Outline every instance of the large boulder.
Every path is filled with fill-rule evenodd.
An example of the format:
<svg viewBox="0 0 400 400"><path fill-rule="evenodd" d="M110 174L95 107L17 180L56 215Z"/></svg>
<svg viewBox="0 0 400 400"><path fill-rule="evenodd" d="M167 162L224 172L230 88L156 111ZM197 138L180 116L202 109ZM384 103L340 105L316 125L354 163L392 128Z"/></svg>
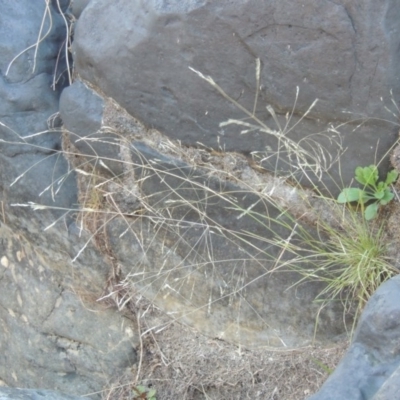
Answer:
<svg viewBox="0 0 400 400"><path fill-rule="evenodd" d="M313 183L335 194L352 180L355 166L371 164L380 160L395 140L397 116L386 111L392 90L394 100L399 101L400 82L397 74L400 8L396 2L367 0L360 5L347 0L318 2L307 0L295 4L291 1L191 1L121 1L93 0L86 8L77 24L73 48L76 70L82 78L94 84L147 126L154 127L187 146L203 146L217 150L240 152L258 158L264 167L275 172L292 173L304 183ZM232 118L241 119L248 116L188 67L212 77L228 95L252 113L255 95L259 88L257 115L270 129L256 130L231 125L220 127L220 123ZM255 80L255 59L260 59L260 83ZM275 111L275 117L264 108L270 104ZM303 120L309 107L318 98L318 102ZM331 162L340 153L340 162L330 166ZM296 95L297 85L301 89L297 100ZM250 130L247 134L239 134L244 129ZM277 121L282 128L279 134Z"/></svg>
<svg viewBox="0 0 400 400"><path fill-rule="evenodd" d="M400 327L400 276L396 276L381 286L371 298L366 307L361 317L351 345L342 361L317 394L313 396L308 400L340 400L344 399L361 400L382 400L398 398L400 389L398 380L400 364L400 349L399 345Z"/></svg>

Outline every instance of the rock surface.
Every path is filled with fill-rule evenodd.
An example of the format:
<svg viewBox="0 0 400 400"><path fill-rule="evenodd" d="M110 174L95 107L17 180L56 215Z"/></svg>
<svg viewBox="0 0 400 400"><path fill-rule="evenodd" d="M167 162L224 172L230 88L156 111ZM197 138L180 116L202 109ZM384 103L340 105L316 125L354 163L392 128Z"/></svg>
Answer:
<svg viewBox="0 0 400 400"><path fill-rule="evenodd" d="M341 158L341 170L336 163L322 181L334 195L353 178L355 167L379 161L395 140L397 118L386 111L384 105L390 104L390 89L396 101L400 100L400 81L397 74L400 11L396 3L389 0L379 2L368 0L359 5L347 0L318 2L306 0L294 6L292 1L226 1L222 2L182 0L169 2L121 0L117 3L104 0L93 0L86 8L77 24L73 50L76 68L79 74L114 99L148 127L153 127L188 146L204 145L218 150L235 151L247 154L255 152L268 170L277 170L295 173L300 165L315 183L317 179L312 161L323 164L322 157L334 157L340 150L336 141L340 140L345 151ZM190 67L214 78L227 94L252 112L257 84L255 77L255 61L258 57L261 61L261 86L257 114L273 131L279 128L264 107L271 104L282 127L286 125L285 115L295 110L285 131L288 140L269 131L254 130L244 135L239 133L244 127L227 126L219 127L220 123L232 118L240 119L247 116L193 72ZM309 155L298 159L293 153L296 146L291 140L298 142ZM317 97L318 102L305 120L299 121ZM328 148L320 154L317 143ZM296 177L305 183L309 180L301 174ZM300 95L296 102L296 86L300 87Z"/></svg>
<svg viewBox="0 0 400 400"><path fill-rule="evenodd" d="M66 131L66 140L85 158L77 159L73 150L69 161L77 170L89 161L95 166L103 162L106 166L87 173L88 179L80 184L83 207L87 208L96 190L93 180L107 199L105 204L97 204L98 208L109 215L107 223L102 220L91 228L94 235L105 224L101 237L131 291L140 293L178 321L185 323L212 337L217 337L249 347L268 346L302 346L312 339L318 307L313 300L321 290L321 285L314 282L294 287L300 276L293 272L273 273L277 259L288 261L294 256L277 245L291 236L296 221L282 215L280 209L255 186L252 191L239 177L245 170L254 184L260 178L250 167L245 157L231 157L227 163L233 172L212 170L212 164L202 161L202 168L189 160L202 157L194 152L188 156L187 151L156 131L146 131L141 124L119 110L105 97L101 103L99 94L77 82L63 92L60 109ZM329 339L343 332L342 308L331 305L321 314L319 336L321 340ZM260 223L254 216L266 216L270 218ZM267 184L260 180L260 187L267 191ZM246 214L245 210L251 210L252 216Z"/></svg>
<svg viewBox="0 0 400 400"><path fill-rule="evenodd" d="M82 246L81 239L85 236L59 234L51 230L50 235L44 235L39 224L26 222L24 228L32 234L40 235L41 239L49 244L44 252L41 246L27 241L23 235L12 232L4 223L0 224L0 367L0 378L10 386L53 388L72 394L81 395L102 391L110 381L122 374L136 362L137 332L136 324L131 320L118 314L112 309L96 304L95 300L99 298L109 275L109 270L101 257L91 245L79 262L71 263L71 258ZM60 241L62 235L65 242Z"/></svg>
<svg viewBox="0 0 400 400"><path fill-rule="evenodd" d="M83 400L83 397L79 397L67 395L62 393L49 390L28 389L8 388L0 388L0 400Z"/></svg>
<svg viewBox="0 0 400 400"><path fill-rule="evenodd" d="M381 286L369 301L361 317L351 346L342 361L318 393L308 400L340 400L344 399L361 400L372 400L395 399L399 397L400 390L398 378L400 365L400 348L399 344L400 330L400 276L396 276Z"/></svg>
<svg viewBox="0 0 400 400"><path fill-rule="evenodd" d="M71 12L77 20L80 16L82 12L89 2L91 0L71 0L70 3Z"/></svg>
<svg viewBox="0 0 400 400"><path fill-rule="evenodd" d="M95 246L89 243L85 253L74 263L70 262L91 238L74 221L72 214L76 212L77 190L75 177L61 153L61 133L52 122L49 130L47 120L57 121L51 117L58 111L58 99L61 87L51 88L57 55L65 36L64 23L57 11L50 7L52 24L47 36L38 46L37 53L33 47L9 64L17 54L30 46L37 37L45 11L45 2L32 2L28 0L17 2L0 1L0 91L2 100L0 104L0 350L0 379L10 386L37 387L57 389L77 396L101 391L114 379L122 374L136 362L137 330L135 322L95 302L103 293L111 269ZM29 202L41 204L43 210L34 212L29 208L16 206ZM42 34L48 31L50 18L47 13ZM41 392L31 392L37 399ZM58 68L64 69L61 59Z"/></svg>

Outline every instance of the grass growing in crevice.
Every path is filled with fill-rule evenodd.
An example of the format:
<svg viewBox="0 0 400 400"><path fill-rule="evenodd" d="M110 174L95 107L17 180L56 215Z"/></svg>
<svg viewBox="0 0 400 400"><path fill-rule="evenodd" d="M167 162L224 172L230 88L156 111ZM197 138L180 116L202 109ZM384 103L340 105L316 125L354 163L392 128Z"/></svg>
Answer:
<svg viewBox="0 0 400 400"><path fill-rule="evenodd" d="M294 271L299 273L298 285L311 280L321 281L327 285L317 298L323 306L335 299L343 301L346 312L354 311L358 314L367 297L382 280L383 276L388 277L397 272L384 260L385 251L383 229L377 229L358 218L356 214L337 205L333 200L288 186L282 193L282 181L254 172L252 182L243 181L241 175L231 170L219 170L210 163L202 165L202 170L212 176L218 173L218 177L236 183L243 195L256 194L255 202L244 209L237 200L238 193L220 192L210 185L210 180L205 176L200 179L198 170L189 168L182 176L182 167L177 166L162 170L155 161L143 158L138 164L128 160L122 160L127 170L132 168L136 187L126 188L127 173L120 177L109 174L108 179L99 174L98 165L105 169L107 160L97 156L81 157L78 164L71 167L86 183L80 188L82 208L65 212L79 212L78 222L82 229L89 229L103 251L108 247L103 233L114 218L124 219L126 228L121 237L130 233L142 249L143 259L136 264L134 271L119 282L115 281L114 289L106 295L115 299L120 309L130 301L132 290L137 290L154 299L167 289L186 301L190 300L195 286L189 292L188 287L194 274L200 273L204 278L220 282L218 295L211 289L209 298L200 307L210 312L216 302L239 296L239 303L246 303L246 291L254 282L279 271L283 273ZM211 207L217 201L223 201L225 209L234 211L238 220L248 216L271 235L261 237L257 232L228 230L225 225L208 214ZM187 252L173 264L146 272L140 265L157 241L157 235L160 239L159 246L166 244L171 252ZM125 197L137 198L141 186L153 178L163 184L163 191L139 198L137 209L131 210L122 207L116 195L125 190ZM227 245L231 243L242 247L242 259L216 259L216 244L222 241ZM170 140L158 141L162 148L179 157L188 151ZM273 216L255 211L253 207L264 202L267 212L269 203L282 211L277 215ZM253 279L245 280L247 262L256 262L261 272ZM220 274L221 266L228 263L237 263L233 271L237 276L228 278ZM194 229L203 231L195 243L187 240L187 233ZM150 225L154 231L154 239L145 241L142 236L141 229L149 229ZM316 226L319 237L311 235L306 225L299 224L300 219ZM287 234L282 237L271 231L271 223L283 227ZM320 216L317 207L330 210L329 219ZM69 158L81 155L77 150L70 149ZM197 197L189 201L185 194L195 192ZM130 141L120 144L131 152ZM272 246L278 250L272 255L267 252ZM243 167L245 160L240 158L236 161ZM189 313L200 311L198 306ZM214 159L217 166L223 163ZM40 204L32 206L40 210ZM154 292L148 289L155 285ZM352 301L357 303L355 307L351 305ZM374 282L364 282L369 278ZM297 200L291 203L290 198ZM88 141L90 145L97 143Z"/></svg>
<svg viewBox="0 0 400 400"><path fill-rule="evenodd" d="M256 131L261 133L274 136L283 147L277 153L285 153L289 161L294 163L289 170L294 171L285 176L300 189L302 185L297 181L299 172L313 188L315 196L302 196L310 212L318 202L320 207L331 211L329 216L311 212L306 219L313 221L320 235L316 240L303 226L296 224L292 236L300 239L300 246L287 240L285 251L296 255L289 261L279 267L294 270L304 277L295 284L300 285L306 281L315 280L326 284L314 301L321 303L321 309L333 301L340 301L344 306L344 313L354 313L354 326L365 304L381 283L399 273L387 256L387 239L384 217L372 222L366 221L363 217L364 206L349 208L339 205L336 200L326 196L329 191L322 179L323 174L328 175L332 166L340 163L341 156L345 151L340 140L340 136L329 136L330 132L338 133L344 124L329 127L326 132L316 135L305 136L304 141L294 142L287 136L311 111L318 100L314 101L305 114L291 127L290 122L293 116L299 93L297 88L296 99L292 112L286 115L286 123L283 128L274 110L269 104L266 108L279 130L270 129L256 114L260 83L260 61L256 59L256 93L252 112L246 109L224 91L213 79L190 67L190 69L214 88L226 99L246 115L243 120L231 119L220 124L220 126L236 125L243 128L241 135ZM328 139L328 144L338 151L334 158L318 141L318 137ZM391 94L394 111L385 106L386 110L397 119L399 109ZM261 224L267 217L253 213L253 218ZM380 165L394 147L396 142L376 164ZM279 169L281 175L286 173L277 164L281 160L278 154L275 175ZM273 198L274 204L281 208L283 202L277 198ZM305 268L301 265L299 257L309 265ZM343 183L337 182L337 187L343 189ZM362 120L355 129L361 126L366 120ZM242 210L251 214L252 210ZM258 157L261 162L266 158ZM319 200L309 199L316 196ZM289 209L286 204L283 209Z"/></svg>
<svg viewBox="0 0 400 400"><path fill-rule="evenodd" d="M326 251L317 255L318 259L314 266L313 270L304 274L306 280L315 278L327 284L323 291L319 294L316 300L324 303L327 299L338 298L345 304L345 311L350 311L355 307L355 322L370 297L382 283L400 272L392 266L387 256L387 248L384 222L369 223L361 216L351 211L346 213L338 230L327 226L326 230L328 237L326 245Z"/></svg>
<svg viewBox="0 0 400 400"><path fill-rule="evenodd" d="M316 280L325 284L324 288L314 300L321 304L321 310L332 300L339 301L344 305L344 314L354 314L354 322L350 333L352 333L359 316L370 297L382 283L400 272L392 264L390 259L387 255L388 251L388 238L385 232L385 220L379 220L371 222L366 221L358 210L350 210L338 205L334 200L326 198L322 200L326 206L331 206L332 215L336 216L335 225L319 219L318 225L321 235L321 241L313 239L307 240L305 237L305 244L308 249L306 257L309 267L303 269L297 268L296 264L290 265L304 277L296 285L300 285L305 281ZM318 327L318 319L317 317L316 330Z"/></svg>

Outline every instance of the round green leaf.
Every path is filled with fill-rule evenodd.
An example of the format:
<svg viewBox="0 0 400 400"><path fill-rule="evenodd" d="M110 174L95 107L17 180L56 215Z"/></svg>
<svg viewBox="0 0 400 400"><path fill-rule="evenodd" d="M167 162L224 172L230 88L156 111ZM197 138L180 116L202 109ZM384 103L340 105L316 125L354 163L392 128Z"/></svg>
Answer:
<svg viewBox="0 0 400 400"><path fill-rule="evenodd" d="M373 203L366 207L364 215L366 220L371 220L375 218L377 216L379 205L378 203Z"/></svg>
<svg viewBox="0 0 400 400"><path fill-rule="evenodd" d="M356 201L364 202L365 195L366 195L364 191L358 188L347 188L342 190L342 191L339 195L337 201L340 203L344 203Z"/></svg>
<svg viewBox="0 0 400 400"><path fill-rule="evenodd" d="M378 191L374 193L374 197L379 200L382 200L385 196L385 191L383 190L379 191Z"/></svg>
<svg viewBox="0 0 400 400"><path fill-rule="evenodd" d="M358 182L366 186L370 185L374 186L378 179L378 169L375 165L371 165L368 167L357 167L355 171L355 177Z"/></svg>
<svg viewBox="0 0 400 400"><path fill-rule="evenodd" d="M393 171L388 172L386 179L386 184L389 185L393 183L397 180L398 176L398 172L395 170L391 170Z"/></svg>
<svg viewBox="0 0 400 400"><path fill-rule="evenodd" d="M384 195L380 201L380 204L385 205L390 202L394 198L394 194L390 191L387 188L386 191L385 190Z"/></svg>

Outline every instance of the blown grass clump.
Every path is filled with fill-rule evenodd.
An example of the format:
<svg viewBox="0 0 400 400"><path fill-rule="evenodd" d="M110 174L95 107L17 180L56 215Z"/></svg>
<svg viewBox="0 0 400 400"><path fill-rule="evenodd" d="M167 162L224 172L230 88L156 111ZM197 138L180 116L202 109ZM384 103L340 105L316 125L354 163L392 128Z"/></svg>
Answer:
<svg viewBox="0 0 400 400"><path fill-rule="evenodd" d="M343 318L352 317L353 321L351 332L352 333L359 316L370 297L382 283L400 272L392 264L387 255L388 243L384 220L366 221L361 213L356 209L351 209L339 204L333 199L321 196L313 204L309 204L310 208L318 202L318 208L329 212L329 216L318 214L314 222L317 229L318 235L313 235L307 225L297 224L293 219L294 227L292 233L286 241L275 241L273 245L281 247L281 253L288 253L292 256L284 262L277 261L276 271L285 272L296 271L300 278L291 288L310 281L323 282L323 288L316 297L314 301L320 304L320 311L316 317L315 334L317 333L320 312L329 304L333 302L340 302L343 306ZM266 217L250 212L254 220L262 224L268 223ZM289 218L293 218L287 211L281 210Z"/></svg>
<svg viewBox="0 0 400 400"><path fill-rule="evenodd" d="M345 313L351 313L355 316L354 323L355 323L369 298L382 283L399 272L391 263L387 256L387 236L385 232L385 221L376 220L372 222L366 221L360 212L338 205L331 199L324 198L320 200L330 207L335 218L334 222L321 219L318 222L318 228L321 235L320 240L312 239L303 234L305 248L309 248L307 257L310 267L306 269L298 269L295 264L290 265L304 277L297 283L300 284L305 280L314 280L324 282L325 287L314 300L320 303L322 308L330 301L341 301L344 306Z"/></svg>
<svg viewBox="0 0 400 400"><path fill-rule="evenodd" d="M229 96L213 79L191 68L198 76L207 82L231 103L244 112L246 116L243 120L228 120L219 126L236 125L244 128L241 134L256 131L278 138L281 148L277 150L277 158L284 154L297 165L286 177L303 198L303 202L313 216L307 220L317 227L319 236L315 238L304 225L297 224L296 216L289 215L290 208L283 199L265 192L265 196L288 217L292 218L295 227L291 237L298 240L277 241L274 245L282 245L282 251L292 253L291 260L278 266L282 270L295 270L302 277L295 285L311 280L323 282L325 286L314 300L321 304L320 311L331 301L340 301L344 307L344 319L347 314L354 315L353 329L363 308L370 297L382 283L399 272L391 263L387 255L387 244L388 238L385 232L386 221L382 218L377 218L379 209L395 198L391 187L399 175L395 170L390 171L384 181L378 182L378 163L369 167L356 169L356 180L364 185L364 189L352 188L343 188L337 200L333 196L327 197L314 183L318 182L329 193L321 178L323 174L328 174L332 165L340 162L340 156L344 152L339 137L333 143L328 131L338 132L337 128L331 126L328 130L317 135L306 136L302 143L296 143L287 136L309 113L318 101L316 100L296 123L290 126L296 103L291 114L286 116L286 125L281 125L272 107L268 105L266 109L276 123L277 129L270 129L255 113L258 97L257 91L252 112L246 109ZM330 152L315 140L318 135L326 139L337 147L337 154L333 158ZM314 189L314 195L310 196L304 191L298 180L299 172ZM254 220L266 225L269 217L253 214ZM260 62L256 61L256 76L257 88L260 86ZM312 211L316 204L325 212ZM346 206L353 202L358 202L356 207ZM305 260L308 267L303 267ZM313 196L318 199L310 201ZM297 88L296 101L299 93Z"/></svg>

